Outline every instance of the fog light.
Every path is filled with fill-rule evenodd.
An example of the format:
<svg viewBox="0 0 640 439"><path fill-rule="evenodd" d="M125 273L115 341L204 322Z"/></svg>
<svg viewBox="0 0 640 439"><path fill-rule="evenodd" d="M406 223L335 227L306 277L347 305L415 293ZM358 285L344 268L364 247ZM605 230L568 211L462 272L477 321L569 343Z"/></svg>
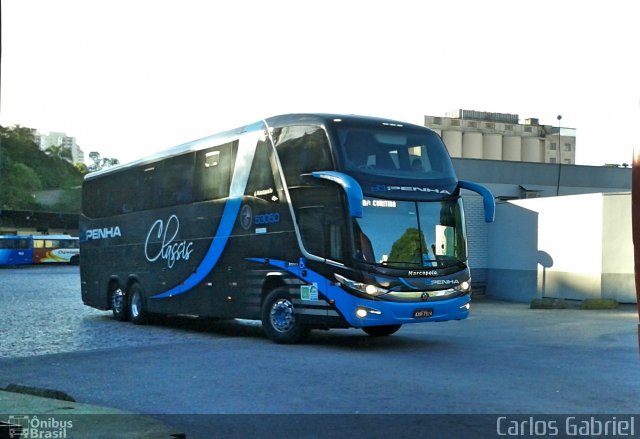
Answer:
<svg viewBox="0 0 640 439"><path fill-rule="evenodd" d="M460 305L460 309L464 309L469 310L470 308L470 303L467 303L465 304L461 306Z"/></svg>
<svg viewBox="0 0 640 439"><path fill-rule="evenodd" d="M357 317L361 318L365 318L368 314L367 310L362 308L358 308L356 311L356 313Z"/></svg>

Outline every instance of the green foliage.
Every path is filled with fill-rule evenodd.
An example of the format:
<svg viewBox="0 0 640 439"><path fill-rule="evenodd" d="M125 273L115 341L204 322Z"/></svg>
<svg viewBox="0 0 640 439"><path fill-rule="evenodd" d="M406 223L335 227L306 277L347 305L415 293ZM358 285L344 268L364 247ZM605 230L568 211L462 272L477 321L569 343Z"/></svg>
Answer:
<svg viewBox="0 0 640 439"><path fill-rule="evenodd" d="M530 309L568 309L568 304L564 299L546 298L538 298L532 300L530 304Z"/></svg>
<svg viewBox="0 0 640 439"><path fill-rule="evenodd" d="M587 310L615 309L619 306L618 302L612 299L586 299L581 302L580 309Z"/></svg>
<svg viewBox="0 0 640 439"><path fill-rule="evenodd" d="M422 264L422 249L427 247L424 237L417 228L408 228L405 232L392 246L391 252L389 256L389 261L394 261L411 262L417 264Z"/></svg>
<svg viewBox="0 0 640 439"><path fill-rule="evenodd" d="M33 138L34 130L17 125L9 128L0 127L0 208L22 210L45 210L35 200L35 192L47 189L67 189L78 188L82 183L83 175L80 170L64 159L66 151L60 151L50 156L41 151ZM63 198L66 202L60 203L60 211L79 211L79 196L70 195Z"/></svg>
<svg viewBox="0 0 640 439"><path fill-rule="evenodd" d="M119 160L116 158L112 158L102 157L99 152L93 151L89 153L89 157L92 162L87 169L91 172L115 166L119 164Z"/></svg>

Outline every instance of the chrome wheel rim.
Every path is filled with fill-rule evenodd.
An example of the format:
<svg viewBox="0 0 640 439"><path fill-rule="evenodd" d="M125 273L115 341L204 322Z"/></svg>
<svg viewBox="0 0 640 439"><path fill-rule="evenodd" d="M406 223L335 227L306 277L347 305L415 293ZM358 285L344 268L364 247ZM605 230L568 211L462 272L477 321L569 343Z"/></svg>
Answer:
<svg viewBox="0 0 640 439"><path fill-rule="evenodd" d="M131 315L133 318L137 318L139 316L140 312L141 304L140 295L137 291L133 293L133 295L131 299Z"/></svg>
<svg viewBox="0 0 640 439"><path fill-rule="evenodd" d="M118 288L113 292L112 297L112 307L114 312L118 314L122 313L124 310L124 293L121 288Z"/></svg>
<svg viewBox="0 0 640 439"><path fill-rule="evenodd" d="M295 323L295 320L293 304L288 300L284 299L278 299L272 306L270 314L270 319L272 327L279 332L286 332L291 330Z"/></svg>

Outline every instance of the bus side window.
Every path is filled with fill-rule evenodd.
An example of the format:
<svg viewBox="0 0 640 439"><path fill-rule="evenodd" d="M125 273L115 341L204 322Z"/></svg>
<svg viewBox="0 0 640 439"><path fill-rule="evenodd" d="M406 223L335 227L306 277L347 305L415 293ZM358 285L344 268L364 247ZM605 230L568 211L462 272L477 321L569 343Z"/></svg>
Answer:
<svg viewBox="0 0 640 439"><path fill-rule="evenodd" d="M340 262L344 261L346 257L347 245L346 224L344 220L344 211L337 206L318 205L299 208L297 214L299 227L304 244L307 251L314 255Z"/></svg>
<svg viewBox="0 0 640 439"><path fill-rule="evenodd" d="M291 126L279 129L274 136L277 140L277 150L283 170L286 181L289 187L301 185L301 180L300 175L310 173L313 171L321 171L334 170L330 149L327 137L323 129L319 127L311 126Z"/></svg>
<svg viewBox="0 0 640 439"><path fill-rule="evenodd" d="M1 239L0 242L0 249L15 249L16 247L16 240L10 239Z"/></svg>
<svg viewBox="0 0 640 439"><path fill-rule="evenodd" d="M165 161L163 165L163 170L160 181L160 192L159 207L171 206L181 204L186 204L191 202L193 198L193 171L195 156L195 152L171 158Z"/></svg>
<svg viewBox="0 0 640 439"><path fill-rule="evenodd" d="M136 210L140 207L136 205L136 200L135 193L137 192L135 188L137 183L135 172L130 170L122 172L122 175L115 179L113 181L116 186L110 193L113 202L107 203L111 208L107 215L117 215L123 213L128 213Z"/></svg>
<svg viewBox="0 0 640 439"><path fill-rule="evenodd" d="M106 208L109 204L108 191L106 191L104 185L100 179L85 181L83 185L82 204L82 211L87 217L96 218L107 216Z"/></svg>
<svg viewBox="0 0 640 439"><path fill-rule="evenodd" d="M162 163L153 163L140 169L138 178L139 190L135 192L139 195L135 201L136 206L135 210L147 210L157 208L161 197L159 179L159 175L161 172Z"/></svg>
<svg viewBox="0 0 640 439"><path fill-rule="evenodd" d="M274 177L278 175L272 149L269 140L259 141L256 148L256 151L248 179L245 195L260 198L271 203L281 201L283 198L279 185L276 185L276 181Z"/></svg>
<svg viewBox="0 0 640 439"><path fill-rule="evenodd" d="M234 161L234 155L237 148L237 141L196 152L193 195L194 201L201 201L217 199L228 197Z"/></svg>

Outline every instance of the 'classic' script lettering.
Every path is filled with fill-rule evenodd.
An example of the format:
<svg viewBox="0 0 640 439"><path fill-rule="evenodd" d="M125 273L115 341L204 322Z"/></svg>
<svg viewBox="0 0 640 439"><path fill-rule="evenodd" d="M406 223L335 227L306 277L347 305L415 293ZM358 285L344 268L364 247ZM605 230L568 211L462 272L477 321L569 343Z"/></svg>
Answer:
<svg viewBox="0 0 640 439"><path fill-rule="evenodd" d="M179 260L188 261L193 251L193 242L179 241L174 241L179 232L180 224L177 215L171 215L165 224L163 220L159 219L154 222L147 235L145 242L145 253L146 259L150 262L154 262L161 259L166 261L168 268L173 268L174 264ZM151 242L153 235L157 240L161 240L160 244Z"/></svg>

